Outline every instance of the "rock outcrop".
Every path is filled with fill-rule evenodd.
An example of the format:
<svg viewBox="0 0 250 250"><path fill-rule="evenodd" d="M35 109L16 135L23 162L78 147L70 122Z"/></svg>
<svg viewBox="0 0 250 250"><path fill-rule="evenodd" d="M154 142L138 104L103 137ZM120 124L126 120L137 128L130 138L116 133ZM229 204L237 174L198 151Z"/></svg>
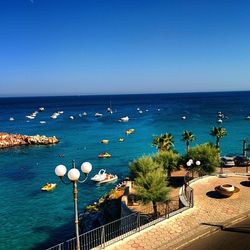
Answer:
<svg viewBox="0 0 250 250"><path fill-rule="evenodd" d="M55 136L51 137L47 137L43 135L28 136L26 135L16 134L0 133L0 148L5 148L17 146L26 145L44 145L55 144L59 142L59 141Z"/></svg>

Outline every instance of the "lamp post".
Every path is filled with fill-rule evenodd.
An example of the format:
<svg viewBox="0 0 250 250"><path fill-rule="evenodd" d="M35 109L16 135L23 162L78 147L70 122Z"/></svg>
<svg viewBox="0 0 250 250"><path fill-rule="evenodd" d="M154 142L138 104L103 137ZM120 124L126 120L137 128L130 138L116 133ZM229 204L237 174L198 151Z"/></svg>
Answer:
<svg viewBox="0 0 250 250"><path fill-rule="evenodd" d="M193 159L189 159L189 161L185 164L189 167L190 167L195 164L196 166L200 166L201 162L198 160L194 163ZM191 170L192 172L192 176L193 178L194 170Z"/></svg>
<svg viewBox="0 0 250 250"><path fill-rule="evenodd" d="M58 165L55 169L55 173L61 180L64 184L68 184L72 183L73 189L74 208L75 218L76 241L76 250L80 250L79 227L78 211L77 200L77 195L78 191L77 186L78 182L82 183L86 181L89 173L90 173L92 169L92 165L88 162L84 162L81 166L81 171L84 173L85 177L83 180L79 180L80 176L80 171L76 168L74 159L72 162L72 167L68 172L67 177L68 175L69 182L65 182L64 177L67 171L67 168L63 165Z"/></svg>

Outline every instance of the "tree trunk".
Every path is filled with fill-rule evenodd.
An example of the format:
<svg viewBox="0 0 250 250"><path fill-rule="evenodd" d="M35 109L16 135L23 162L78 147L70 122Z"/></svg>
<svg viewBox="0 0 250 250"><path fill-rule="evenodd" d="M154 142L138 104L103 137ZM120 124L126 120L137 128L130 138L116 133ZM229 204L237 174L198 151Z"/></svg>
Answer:
<svg viewBox="0 0 250 250"><path fill-rule="evenodd" d="M171 177L171 170L168 170L167 173L168 177Z"/></svg>
<svg viewBox="0 0 250 250"><path fill-rule="evenodd" d="M219 141L220 141L219 137L216 137L216 148L219 148Z"/></svg>
<svg viewBox="0 0 250 250"><path fill-rule="evenodd" d="M157 212L157 203L154 201L152 201L153 205L154 215L157 219L158 210Z"/></svg>
<svg viewBox="0 0 250 250"><path fill-rule="evenodd" d="M186 149L187 155L188 155L190 147L189 145L189 141L187 141L186 144Z"/></svg>
<svg viewBox="0 0 250 250"><path fill-rule="evenodd" d="M244 138L243 143L243 156L246 157L246 152L247 148L246 150L247 145L246 144L246 140Z"/></svg>

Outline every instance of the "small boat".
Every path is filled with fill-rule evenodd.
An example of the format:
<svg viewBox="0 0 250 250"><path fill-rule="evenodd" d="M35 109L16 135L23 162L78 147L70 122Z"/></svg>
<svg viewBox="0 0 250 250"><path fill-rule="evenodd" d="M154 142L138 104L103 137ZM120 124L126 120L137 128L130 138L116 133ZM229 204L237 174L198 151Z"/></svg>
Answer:
<svg viewBox="0 0 250 250"><path fill-rule="evenodd" d="M97 112L96 114L95 112L95 117L102 117L104 115L102 114Z"/></svg>
<svg viewBox="0 0 250 250"><path fill-rule="evenodd" d="M106 144L110 143L109 142L109 141L110 140L105 139L101 140L101 143Z"/></svg>
<svg viewBox="0 0 250 250"><path fill-rule="evenodd" d="M117 175L110 174L106 173L106 170L105 169L101 169L95 176L90 179L93 181L94 181L99 184L107 183L115 181L118 179Z"/></svg>
<svg viewBox="0 0 250 250"><path fill-rule="evenodd" d="M119 122L128 122L129 121L129 117L127 116L123 117L122 116L119 120Z"/></svg>
<svg viewBox="0 0 250 250"><path fill-rule="evenodd" d="M85 112L82 113L83 116L87 116L87 113Z"/></svg>
<svg viewBox="0 0 250 250"><path fill-rule="evenodd" d="M139 110L140 115L142 113L144 112L141 110Z"/></svg>
<svg viewBox="0 0 250 250"><path fill-rule="evenodd" d="M61 114L58 112L53 113L50 117L50 118L54 119L58 119L56 118Z"/></svg>
<svg viewBox="0 0 250 250"><path fill-rule="evenodd" d="M68 117L72 120L74 119L74 116L72 116Z"/></svg>
<svg viewBox="0 0 250 250"><path fill-rule="evenodd" d="M107 152L103 153L100 153L98 156L98 158L109 158L112 156Z"/></svg>
<svg viewBox="0 0 250 250"><path fill-rule="evenodd" d="M39 110L39 112L41 112L45 111L45 108L44 107L40 107Z"/></svg>
<svg viewBox="0 0 250 250"><path fill-rule="evenodd" d="M250 120L250 115L249 115L245 117L245 120Z"/></svg>
<svg viewBox="0 0 250 250"><path fill-rule="evenodd" d="M186 116L182 116L182 118L180 119L185 120L186 118Z"/></svg>
<svg viewBox="0 0 250 250"><path fill-rule="evenodd" d="M47 183L40 189L43 191L51 191L55 189L57 185L56 183Z"/></svg>
<svg viewBox="0 0 250 250"><path fill-rule="evenodd" d="M113 114L113 111L110 106L109 108L108 106L107 111L108 113Z"/></svg>
<svg viewBox="0 0 250 250"><path fill-rule="evenodd" d="M129 135L130 134L134 133L135 130L133 129L129 129L125 131L125 134Z"/></svg>
<svg viewBox="0 0 250 250"><path fill-rule="evenodd" d="M118 139L118 142L123 142L125 139L121 137L121 138Z"/></svg>
<svg viewBox="0 0 250 250"><path fill-rule="evenodd" d="M40 121L40 124L46 124L46 121Z"/></svg>
<svg viewBox="0 0 250 250"><path fill-rule="evenodd" d="M14 121L15 120L12 116L11 118L10 116L9 121Z"/></svg>
<svg viewBox="0 0 250 250"><path fill-rule="evenodd" d="M222 123L223 122L222 119L218 119L217 122L218 123Z"/></svg>
<svg viewBox="0 0 250 250"><path fill-rule="evenodd" d="M35 119L35 117L31 115L27 115L26 118L31 119Z"/></svg>

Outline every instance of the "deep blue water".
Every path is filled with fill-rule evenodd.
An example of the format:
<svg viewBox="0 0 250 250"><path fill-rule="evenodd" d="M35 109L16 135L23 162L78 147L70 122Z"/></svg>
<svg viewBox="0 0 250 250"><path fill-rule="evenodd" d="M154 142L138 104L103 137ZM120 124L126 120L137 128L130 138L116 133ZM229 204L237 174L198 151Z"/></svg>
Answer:
<svg viewBox="0 0 250 250"><path fill-rule="evenodd" d="M27 146L0 150L0 215L1 219L0 236L0 249L41 249L74 236L72 187L61 184L54 173L54 168L59 164L63 164L70 168L72 159L76 160L77 166L86 161L90 161L93 165L93 170L90 177L103 168L118 175L120 180L128 175L128 163L137 157L155 152L155 149L151 146L152 136L167 132L173 133L175 140L175 147L178 152L183 153L186 145L181 141L181 135L184 130L190 130L196 135L197 139L192 145L215 140L208 134L212 127L216 125L216 113L221 110L229 119L224 121L222 125L228 130L228 135L221 142L222 154L231 153L241 153L242 145L242 139L250 136L250 121L244 120L245 116L250 114L250 92L226 92L224 93L199 93L177 94L141 95L91 96L20 98L0 98L0 131L14 133L19 133L31 135L42 134L49 136L55 135L60 139L60 143L53 146ZM89 180L87 182L79 186L79 209L82 210L90 202L99 198L116 184L97 186ZM44 193L39 190L45 182L57 182L58 186L52 193ZM45 107L45 112L39 113L35 119L28 122L25 117L40 107ZM109 159L98 159L97 154L104 151L109 151L113 156ZM50 119L50 115L59 109L65 112L55 120ZM131 118L128 123L119 123L117 119L127 115ZM135 128L135 134L126 136L123 132L129 128ZM106 109L111 102L114 114L107 113ZM106 145L99 143L103 139L109 139L110 143ZM94 117L95 112L103 113L103 118ZM78 113L88 112L87 117L79 117ZM120 136L125 137L125 142L121 143L117 141ZM142 114L138 113L137 108L143 110ZM71 115L75 116L74 120L68 119ZM14 117L15 121L9 121L9 117ZM186 116L187 120L182 120L181 116ZM47 124L39 124L42 119Z"/></svg>

